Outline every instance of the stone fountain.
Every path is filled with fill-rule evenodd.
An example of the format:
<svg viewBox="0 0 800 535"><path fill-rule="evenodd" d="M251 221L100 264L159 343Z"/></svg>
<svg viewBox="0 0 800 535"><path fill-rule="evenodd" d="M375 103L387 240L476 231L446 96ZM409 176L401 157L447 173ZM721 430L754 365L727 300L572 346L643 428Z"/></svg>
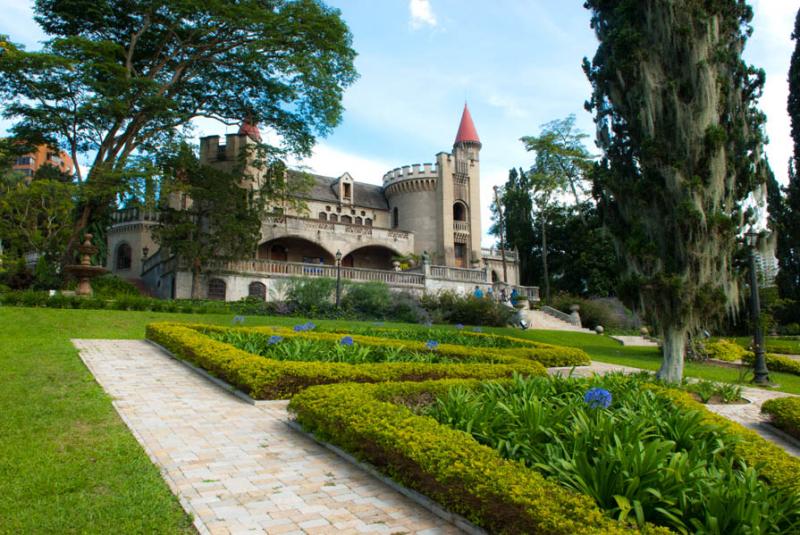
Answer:
<svg viewBox="0 0 800 535"><path fill-rule="evenodd" d="M87 232L84 236L84 243L77 247L80 257L80 264L74 264L65 266L65 270L73 275L78 279L78 283L75 294L79 296L92 296L91 279L106 273L108 270L100 266L95 266L91 264L91 256L98 252L98 248L91 243L93 235Z"/></svg>

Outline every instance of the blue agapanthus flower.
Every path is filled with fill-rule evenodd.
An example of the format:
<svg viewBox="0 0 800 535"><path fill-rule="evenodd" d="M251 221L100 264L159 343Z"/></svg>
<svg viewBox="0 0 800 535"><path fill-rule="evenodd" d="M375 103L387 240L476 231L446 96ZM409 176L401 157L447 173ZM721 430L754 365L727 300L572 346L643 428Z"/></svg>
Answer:
<svg viewBox="0 0 800 535"><path fill-rule="evenodd" d="M273 335L269 337L268 342L269 345L274 345L282 341L284 337L277 335Z"/></svg>
<svg viewBox="0 0 800 535"><path fill-rule="evenodd" d="M349 336L345 336L341 338L340 343L341 345L348 346L352 346L354 343L353 337Z"/></svg>
<svg viewBox="0 0 800 535"><path fill-rule="evenodd" d="M481 333L482 332L482 328L480 327L473 327L472 331L477 333Z"/></svg>
<svg viewBox="0 0 800 535"><path fill-rule="evenodd" d="M592 388L585 393L584 398L584 402L588 404L590 408L608 408L612 401L612 396L610 392L601 388Z"/></svg>
<svg viewBox="0 0 800 535"><path fill-rule="evenodd" d="M302 325L298 324L293 327L293 330L296 332L302 332L306 330L304 325Z"/></svg>
<svg viewBox="0 0 800 535"><path fill-rule="evenodd" d="M235 315L232 321L233 325L238 324L244 324L245 322L245 317L240 315Z"/></svg>
<svg viewBox="0 0 800 535"><path fill-rule="evenodd" d="M316 326L314 323L309 321L303 324L293 326L293 330L296 332L303 332L313 330Z"/></svg>
<svg viewBox="0 0 800 535"><path fill-rule="evenodd" d="M437 349L439 345L439 342L434 340L428 340L426 344L427 349L433 351Z"/></svg>
<svg viewBox="0 0 800 535"><path fill-rule="evenodd" d="M310 321L305 324L306 330L312 330L316 328L316 325L312 322Z"/></svg>
<svg viewBox="0 0 800 535"><path fill-rule="evenodd" d="M459 323L455 325L455 327L457 330L461 330L464 329L464 325L460 323Z"/></svg>

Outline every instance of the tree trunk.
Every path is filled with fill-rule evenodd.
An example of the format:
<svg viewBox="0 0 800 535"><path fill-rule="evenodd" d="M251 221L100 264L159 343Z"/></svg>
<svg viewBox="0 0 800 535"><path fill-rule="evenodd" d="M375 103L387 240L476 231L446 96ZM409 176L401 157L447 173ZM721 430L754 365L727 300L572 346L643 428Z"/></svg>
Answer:
<svg viewBox="0 0 800 535"><path fill-rule="evenodd" d="M664 328L663 337L663 346L662 350L663 356L662 364L657 374L657 377L668 382L678 383L682 380L684 364L684 360L686 337L686 330L682 328L670 327Z"/></svg>
<svg viewBox="0 0 800 535"><path fill-rule="evenodd" d="M550 293L549 276L547 258L547 249L546 226L546 222L542 221L542 258L543 268L544 290L545 302L550 303Z"/></svg>
<svg viewBox="0 0 800 535"><path fill-rule="evenodd" d="M201 293L200 282L200 275L201 267L199 259L194 259L192 266L192 278L191 299L195 300L200 298Z"/></svg>

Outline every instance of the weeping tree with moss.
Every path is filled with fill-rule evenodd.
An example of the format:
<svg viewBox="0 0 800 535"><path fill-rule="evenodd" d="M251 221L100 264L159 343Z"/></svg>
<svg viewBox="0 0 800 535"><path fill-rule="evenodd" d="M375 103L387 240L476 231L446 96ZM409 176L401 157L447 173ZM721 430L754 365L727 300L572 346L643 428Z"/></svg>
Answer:
<svg viewBox="0 0 800 535"><path fill-rule="evenodd" d="M752 9L742 0L587 0L584 6L592 12L592 26L600 42L593 61L584 60L584 69L594 89L586 108L595 114L599 144L605 154L592 173L593 191L606 223L628 268L626 288L653 321L663 340L663 361L658 376L669 381L681 380L687 336L724 312L738 307L739 291L733 260L740 234L750 213L744 205L764 177L762 155L764 116L755 107L764 83L764 73L742 62L742 51L751 31Z"/></svg>

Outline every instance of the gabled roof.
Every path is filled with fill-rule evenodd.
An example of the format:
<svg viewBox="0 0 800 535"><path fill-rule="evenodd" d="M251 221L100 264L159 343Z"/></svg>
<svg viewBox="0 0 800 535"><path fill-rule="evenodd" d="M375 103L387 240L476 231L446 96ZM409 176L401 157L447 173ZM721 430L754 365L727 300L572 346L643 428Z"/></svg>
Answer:
<svg viewBox="0 0 800 535"><path fill-rule="evenodd" d="M466 102L465 104L459 127L454 144L465 142L481 143L479 138Z"/></svg>
<svg viewBox="0 0 800 535"><path fill-rule="evenodd" d="M303 173L299 171L289 171L291 180L292 176L298 177L304 174L312 179L312 184L310 190L301 196L304 198L323 202L338 203L339 201L336 185L340 177L330 177L309 173ZM369 184L361 182L353 181L353 206L368 208L379 210L389 210L388 203L381 186Z"/></svg>

